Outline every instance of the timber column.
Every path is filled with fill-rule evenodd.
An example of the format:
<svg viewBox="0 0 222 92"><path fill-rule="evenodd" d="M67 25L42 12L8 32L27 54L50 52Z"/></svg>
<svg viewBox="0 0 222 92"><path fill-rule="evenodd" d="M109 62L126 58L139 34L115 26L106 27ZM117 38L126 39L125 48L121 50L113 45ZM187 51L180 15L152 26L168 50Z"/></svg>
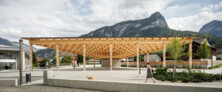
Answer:
<svg viewBox="0 0 222 92"><path fill-rule="evenodd" d="M95 58L93 58L94 67L95 69Z"/></svg>
<svg viewBox="0 0 222 92"><path fill-rule="evenodd" d="M192 66L192 42L193 41L189 42L189 67L191 70Z"/></svg>
<svg viewBox="0 0 222 92"><path fill-rule="evenodd" d="M59 44L56 44L56 66L58 70L59 67Z"/></svg>
<svg viewBox="0 0 222 92"><path fill-rule="evenodd" d="M139 42L137 42L137 58L136 65L138 69L139 67Z"/></svg>
<svg viewBox="0 0 222 92"><path fill-rule="evenodd" d="M33 64L33 50L32 45L34 45L30 42L29 41L30 46L29 44L30 50L30 54L29 52L30 56L30 70L34 69L32 68Z"/></svg>
<svg viewBox="0 0 222 92"><path fill-rule="evenodd" d="M163 44L163 67L166 67L166 45L164 41Z"/></svg>
<svg viewBox="0 0 222 92"><path fill-rule="evenodd" d="M112 43L110 43L110 71L112 71Z"/></svg>
<svg viewBox="0 0 222 92"><path fill-rule="evenodd" d="M128 56L127 58L127 67L128 69L129 61Z"/></svg>
<svg viewBox="0 0 222 92"><path fill-rule="evenodd" d="M73 53L73 62L74 60L73 65L74 70L75 69L75 65L76 55L77 54Z"/></svg>
<svg viewBox="0 0 222 92"><path fill-rule="evenodd" d="M86 65L86 55L85 51L86 51L85 47L85 43L83 43L83 68L84 72L86 69L85 65L86 67L85 63Z"/></svg>
<svg viewBox="0 0 222 92"><path fill-rule="evenodd" d="M147 63L149 63L149 51L147 54Z"/></svg>

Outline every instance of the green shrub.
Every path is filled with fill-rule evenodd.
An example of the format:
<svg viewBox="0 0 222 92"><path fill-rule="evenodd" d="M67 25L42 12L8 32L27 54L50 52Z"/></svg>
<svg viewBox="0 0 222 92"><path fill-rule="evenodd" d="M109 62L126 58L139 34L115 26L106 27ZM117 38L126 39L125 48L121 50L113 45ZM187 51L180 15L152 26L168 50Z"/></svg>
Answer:
<svg viewBox="0 0 222 92"><path fill-rule="evenodd" d="M39 67L38 66L37 62L36 64L33 64L33 68Z"/></svg>
<svg viewBox="0 0 222 92"><path fill-rule="evenodd" d="M220 59L222 58L217 56L216 60L222 60Z"/></svg>
<svg viewBox="0 0 222 92"><path fill-rule="evenodd" d="M121 65L121 67L127 67L127 65Z"/></svg>
<svg viewBox="0 0 222 92"><path fill-rule="evenodd" d="M167 68L158 68L155 70L154 77L155 78L158 80L165 81L165 80L174 82L178 81L187 82L209 82L222 80L222 75L220 74L209 74L197 72L191 72L191 71L187 73L188 72L177 72L173 78L173 73L171 72L167 72Z"/></svg>
<svg viewBox="0 0 222 92"><path fill-rule="evenodd" d="M154 73L154 77L158 80L165 81L166 80L166 76L158 74L159 75L155 74Z"/></svg>
<svg viewBox="0 0 222 92"><path fill-rule="evenodd" d="M192 77L192 76L185 75L182 79L181 77L181 81L184 82L191 82L193 78Z"/></svg>
<svg viewBox="0 0 222 92"><path fill-rule="evenodd" d="M64 56L61 61L61 63L72 63L70 62L74 59L69 56Z"/></svg>
<svg viewBox="0 0 222 92"><path fill-rule="evenodd" d="M44 58L40 63L41 68L42 67L45 66L47 62L50 62L50 59L48 58Z"/></svg>
<svg viewBox="0 0 222 92"><path fill-rule="evenodd" d="M215 78L215 80L222 80L222 75L218 74L213 75L213 78Z"/></svg>
<svg viewBox="0 0 222 92"><path fill-rule="evenodd" d="M167 71L168 68L166 67L162 67L160 68L156 68L155 73L157 74L161 74L166 75Z"/></svg>

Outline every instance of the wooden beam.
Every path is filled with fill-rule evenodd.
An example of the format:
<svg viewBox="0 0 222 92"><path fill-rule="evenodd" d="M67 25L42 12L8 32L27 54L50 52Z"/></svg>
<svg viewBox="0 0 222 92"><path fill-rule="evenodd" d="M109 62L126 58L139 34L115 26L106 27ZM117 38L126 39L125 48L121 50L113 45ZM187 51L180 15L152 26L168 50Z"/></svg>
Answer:
<svg viewBox="0 0 222 92"><path fill-rule="evenodd" d="M76 48L75 52L76 50L76 53L80 54L80 52L82 56L83 54L83 46L84 48L83 44L86 44L84 43L82 44L78 44L80 45Z"/></svg>
<svg viewBox="0 0 222 92"><path fill-rule="evenodd" d="M110 43L110 69L112 72L112 43Z"/></svg>
<svg viewBox="0 0 222 92"><path fill-rule="evenodd" d="M166 55L166 44L167 43L163 42L163 67L166 67L166 57L165 59Z"/></svg>
<svg viewBox="0 0 222 92"><path fill-rule="evenodd" d="M73 45L74 44L71 44L67 46L66 51L70 52L70 50Z"/></svg>
<svg viewBox="0 0 222 92"><path fill-rule="evenodd" d="M191 70L192 66L192 42L189 42L189 67Z"/></svg>
<svg viewBox="0 0 222 92"><path fill-rule="evenodd" d="M142 45L144 50L146 51L144 52L149 52L150 51L148 47L147 47L145 43L144 44L140 44Z"/></svg>
<svg viewBox="0 0 222 92"><path fill-rule="evenodd" d="M76 53L76 51L77 47L81 44L73 44L73 47L71 51L70 49L71 52Z"/></svg>
<svg viewBox="0 0 222 92"><path fill-rule="evenodd" d="M33 69L32 65L33 67L33 48L31 47L33 47L32 43L28 43L31 45L29 45L30 49L29 52L30 50L29 56L30 54L30 69L32 70Z"/></svg>
<svg viewBox="0 0 222 92"><path fill-rule="evenodd" d="M56 66L58 70L59 67L59 44L56 44Z"/></svg>

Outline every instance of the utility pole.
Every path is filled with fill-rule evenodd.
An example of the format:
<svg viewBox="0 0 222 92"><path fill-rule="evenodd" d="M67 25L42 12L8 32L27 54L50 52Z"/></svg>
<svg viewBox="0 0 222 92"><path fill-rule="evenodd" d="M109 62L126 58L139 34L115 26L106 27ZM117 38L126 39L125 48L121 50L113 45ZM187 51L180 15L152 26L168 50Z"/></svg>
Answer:
<svg viewBox="0 0 222 92"><path fill-rule="evenodd" d="M22 39L19 40L20 48L20 74L19 72L20 80L20 85L22 85L23 75L23 43L22 45L23 41Z"/></svg>

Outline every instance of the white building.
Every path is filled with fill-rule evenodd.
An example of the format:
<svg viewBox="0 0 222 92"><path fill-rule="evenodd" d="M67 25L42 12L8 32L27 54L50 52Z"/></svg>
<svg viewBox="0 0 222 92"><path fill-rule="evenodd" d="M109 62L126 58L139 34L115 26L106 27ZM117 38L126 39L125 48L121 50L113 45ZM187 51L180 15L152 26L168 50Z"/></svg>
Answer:
<svg viewBox="0 0 222 92"><path fill-rule="evenodd" d="M10 46L0 45L0 67L1 71L3 69L20 69L20 52L19 48L14 46ZM28 53L26 53L23 51L24 56L23 59L24 57L23 61L24 59L23 63L24 65L23 70L28 69L29 69L30 66L29 61L29 57Z"/></svg>

